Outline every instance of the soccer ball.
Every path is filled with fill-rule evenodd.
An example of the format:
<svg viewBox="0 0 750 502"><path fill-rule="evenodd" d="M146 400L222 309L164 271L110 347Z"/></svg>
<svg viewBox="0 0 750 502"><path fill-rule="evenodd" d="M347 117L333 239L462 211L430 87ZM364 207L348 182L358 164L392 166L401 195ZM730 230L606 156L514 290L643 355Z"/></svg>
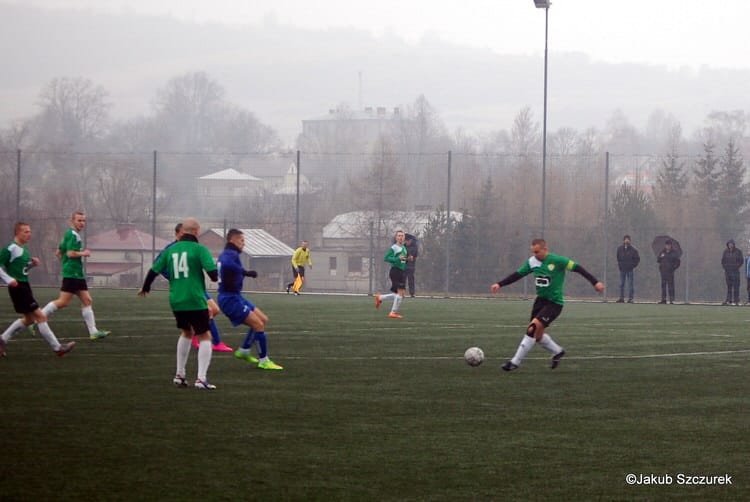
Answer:
<svg viewBox="0 0 750 502"><path fill-rule="evenodd" d="M471 347L466 350L464 354L464 358L467 364L474 367L479 366L483 362L484 358L484 353L482 349L478 347Z"/></svg>

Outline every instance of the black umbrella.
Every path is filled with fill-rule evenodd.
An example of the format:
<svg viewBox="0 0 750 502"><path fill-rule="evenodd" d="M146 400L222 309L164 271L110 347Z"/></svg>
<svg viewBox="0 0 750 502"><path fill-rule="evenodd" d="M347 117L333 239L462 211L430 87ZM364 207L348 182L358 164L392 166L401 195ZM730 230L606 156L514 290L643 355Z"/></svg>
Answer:
<svg viewBox="0 0 750 502"><path fill-rule="evenodd" d="M413 240L415 245L419 246L419 241L415 235L409 233L405 233L405 241L408 240ZM393 239L392 237L392 242L395 243L396 241L395 236Z"/></svg>
<svg viewBox="0 0 750 502"><path fill-rule="evenodd" d="M672 244L672 248L677 254L678 259L682 254L682 250L680 245L678 241L671 237L666 235L659 235L654 238L651 245L654 252L657 257L661 252L664 248L667 240L671 240Z"/></svg>

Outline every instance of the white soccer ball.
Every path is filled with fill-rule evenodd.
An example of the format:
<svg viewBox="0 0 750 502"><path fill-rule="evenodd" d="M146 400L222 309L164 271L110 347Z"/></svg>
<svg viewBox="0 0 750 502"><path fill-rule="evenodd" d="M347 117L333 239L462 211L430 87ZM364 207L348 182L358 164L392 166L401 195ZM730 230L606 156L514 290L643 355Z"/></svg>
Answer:
<svg viewBox="0 0 750 502"><path fill-rule="evenodd" d="M482 349L478 347L471 347L466 350L464 354L464 358L467 364L474 367L479 366L484 360L484 353Z"/></svg>

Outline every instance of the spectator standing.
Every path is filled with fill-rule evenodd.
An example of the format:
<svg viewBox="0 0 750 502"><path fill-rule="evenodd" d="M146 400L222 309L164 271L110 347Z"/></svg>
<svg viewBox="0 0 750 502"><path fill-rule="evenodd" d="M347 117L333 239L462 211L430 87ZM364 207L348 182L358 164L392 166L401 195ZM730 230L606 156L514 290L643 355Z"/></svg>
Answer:
<svg viewBox="0 0 750 502"><path fill-rule="evenodd" d="M722 305L739 305L740 268L743 266L744 258L741 250L735 246L735 240L729 239L726 244L726 248L723 252L721 263L724 270L727 289L726 299Z"/></svg>
<svg viewBox="0 0 750 502"><path fill-rule="evenodd" d="M629 282L628 297L627 303L634 303L634 270L638 265L640 261L639 251L631 245L631 238L628 234L623 237L623 244L617 248L617 257L618 267L620 271L620 294L617 303L623 303L626 283Z"/></svg>
<svg viewBox="0 0 750 502"><path fill-rule="evenodd" d="M674 304L675 291L674 274L681 264L678 252L673 247L673 243L671 239L667 239L662 250L657 257L661 279L661 299L660 304Z"/></svg>
<svg viewBox="0 0 750 502"><path fill-rule="evenodd" d="M406 234L406 238L405 243L407 251L407 257L406 268L405 270L408 288L410 297L415 298L415 277L416 261L419 255L419 242L412 234Z"/></svg>

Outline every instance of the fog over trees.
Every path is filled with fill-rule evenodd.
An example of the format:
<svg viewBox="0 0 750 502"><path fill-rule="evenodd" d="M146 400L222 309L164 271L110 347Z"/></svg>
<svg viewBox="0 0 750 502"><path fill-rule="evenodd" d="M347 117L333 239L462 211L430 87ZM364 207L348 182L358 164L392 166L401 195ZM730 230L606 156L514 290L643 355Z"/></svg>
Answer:
<svg viewBox="0 0 750 502"><path fill-rule="evenodd" d="M334 215L359 209L376 211L427 209L435 214L423 236L423 280L433 289L444 285L444 241L449 238L454 288L474 293L523 261L530 238L543 230L561 253L578 257L598 273L613 269L613 259L605 257L629 232L652 272L650 241L657 234L674 234L690 253L690 280L714 295L721 287L718 260L726 240L732 238L747 249L750 196L745 163L748 153L747 70L671 70L643 66L594 64L578 54L552 57L546 172L541 173L540 59L466 50L427 40L418 48L342 30L314 35L270 25L249 33L234 29L125 17L142 35L127 37L112 15L43 13L35 26L47 26L53 33L47 42L31 41L18 32L37 10L12 6L17 23L0 21L5 60L17 60L6 48L22 39L38 57L45 43L50 54L66 58L80 46L51 28L59 23L101 39L87 39L88 53L76 55L73 74L54 62L46 69L25 67L0 87L0 93L24 95L30 87L38 90L24 107L33 111L0 124L0 176L15 180L19 149L24 158L25 214L42 219L72 205L85 207L110 222L150 222L154 189L158 213L170 221L187 212L269 228L293 245L294 225L301 225L307 235L315 235ZM266 190L229 208L199 202L195 179L228 166L251 175L277 158L280 178L300 150L300 169L317 188L302 196L302 222L294 221L293 200ZM374 138L353 126L365 106L388 107L386 126ZM334 134L313 134L302 129L302 121L320 117L334 122ZM0 195L6 207L16 206L16 186L3 182ZM115 41L143 54L151 50L158 72L120 45L106 47ZM542 175L546 192L546 229L540 226ZM353 75L366 67L363 93L358 93ZM155 190L150 167L158 151L158 182ZM722 97L703 105L706 85ZM447 205L465 215L460 221L447 220ZM178 68L174 54L190 59L190 69ZM150 89L134 107L133 88ZM653 94L631 84L635 75L649 87ZM654 278L642 273L643 288L653 287ZM119 77L133 83L127 93L116 81ZM306 36L307 49L302 51L294 37ZM637 126L631 115L644 117ZM36 78L54 72L41 83Z"/></svg>

